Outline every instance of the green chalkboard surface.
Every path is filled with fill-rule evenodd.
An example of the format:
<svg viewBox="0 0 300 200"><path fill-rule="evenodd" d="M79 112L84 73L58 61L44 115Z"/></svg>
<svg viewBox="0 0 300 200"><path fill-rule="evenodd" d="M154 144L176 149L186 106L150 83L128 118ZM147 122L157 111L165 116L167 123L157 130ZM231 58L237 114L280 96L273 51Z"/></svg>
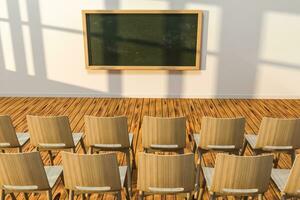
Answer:
<svg viewBox="0 0 300 200"><path fill-rule="evenodd" d="M116 66L120 69L130 67L131 69L138 68L150 69L153 67L171 68L178 67L182 68L197 67L197 53L199 45L197 45L198 39L199 13L85 13L85 17L87 52L88 65L91 67L96 66Z"/></svg>

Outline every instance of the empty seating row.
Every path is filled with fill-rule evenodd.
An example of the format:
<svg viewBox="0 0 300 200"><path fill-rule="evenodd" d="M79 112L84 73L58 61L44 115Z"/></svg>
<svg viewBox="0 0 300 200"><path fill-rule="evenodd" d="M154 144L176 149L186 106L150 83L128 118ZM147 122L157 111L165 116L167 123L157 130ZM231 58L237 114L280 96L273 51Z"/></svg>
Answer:
<svg viewBox="0 0 300 200"><path fill-rule="evenodd" d="M184 193L188 195L188 199L192 199L198 192L198 199L202 199L204 191L207 187L211 200L220 196L253 197L257 196L261 200L263 195L267 191L270 177L280 190L282 195L282 199L293 197L299 197L300 179L300 155L298 155L291 170L272 168L272 155L248 156L239 156L220 153L216 155L216 163L214 168L210 167L202 167L203 176L202 181L202 185L200 189L195 186L196 178L196 173L193 153L170 155L163 155L140 152L138 155L138 175L137 188L139 192L139 199L143 199L146 195L159 194L163 195ZM52 200L52 188L61 180L68 193L70 200L74 200L74 196L81 195L83 200L93 194L113 193L120 200L121 198L121 191L125 188L126 194L126 198L130 199L129 191L125 179L129 176L127 166L118 166L116 153L85 154L77 154L66 152L62 152L62 166L43 166L39 152L32 152L28 153L4 153L0 154L0 171L1 199L4 200L8 193L15 198L14 192L24 192L26 200L29 198L29 193L45 192L46 190L48 199Z"/></svg>
<svg viewBox="0 0 300 200"><path fill-rule="evenodd" d="M189 135L194 142L193 151L197 149L198 157L196 179L196 189L200 186L199 179L201 168L201 159L203 154L207 152L227 152L237 154L243 154L247 143L253 150L254 154L258 154L266 152L284 152L290 153L293 161L295 157L295 150L299 147L300 119L282 119L264 118L261 124L258 136L246 134L244 138L245 122L245 118L221 118L203 117L201 133L197 134ZM135 158L132 146L133 134L128 132L127 121L126 117L101 117L85 116L85 129L86 141L90 153L98 151L119 151L126 154L126 162L128 169L127 183L129 196L131 196L131 174L132 168L130 156L130 150L133 155L133 166L135 163L134 158ZM39 151L45 150L49 154L51 166L53 163L53 159L52 150L69 149L74 153L76 148L80 143L85 153L85 146L83 140L83 133L74 133L72 134L68 118L63 116L58 117L52 116L48 117L34 116L27 116L31 144ZM169 118L149 117L145 115L142 126L142 143L144 152L162 151L183 153L186 146L186 121L185 117ZM29 139L29 133L20 133L16 134L10 119L8 116L0 116L0 147L3 151L7 148L18 148L20 152L22 147ZM275 164L276 167L278 160L276 155Z"/></svg>

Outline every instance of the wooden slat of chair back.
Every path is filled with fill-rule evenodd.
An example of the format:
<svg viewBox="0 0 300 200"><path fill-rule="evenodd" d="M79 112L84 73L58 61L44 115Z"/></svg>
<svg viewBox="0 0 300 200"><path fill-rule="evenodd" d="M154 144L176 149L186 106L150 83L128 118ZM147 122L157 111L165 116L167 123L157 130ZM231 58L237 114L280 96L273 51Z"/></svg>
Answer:
<svg viewBox="0 0 300 200"><path fill-rule="evenodd" d="M117 191L121 190L121 186L120 175L118 166L117 157L115 153L89 154L75 154L67 152L62 152L62 158L65 186L67 189L76 190L81 187L98 187L109 188L110 191Z"/></svg>
<svg viewBox="0 0 300 200"><path fill-rule="evenodd" d="M10 186L28 186L34 190L46 190L50 188L44 167L39 152L32 152L30 153L4 153L0 154L0 183L3 189L3 185ZM37 188L34 187L37 186Z"/></svg>
<svg viewBox="0 0 300 200"><path fill-rule="evenodd" d="M178 149L183 148L185 148L186 142L186 118L184 117L164 118L160 117L156 117L144 116L142 126L142 144L143 148L150 148L152 144L159 145L174 145L174 144L178 145Z"/></svg>
<svg viewBox="0 0 300 200"><path fill-rule="evenodd" d="M300 119L290 119L272 118L264 117L262 120L259 130L256 146L256 148L262 148L266 146L291 146L295 149L300 147Z"/></svg>
<svg viewBox="0 0 300 200"><path fill-rule="evenodd" d="M65 148L71 148L75 146L74 143L70 126L69 121L67 116L35 116L27 115L28 128L29 130L32 145L37 146L42 143L47 144L55 143L56 144L65 144Z"/></svg>
<svg viewBox="0 0 300 200"><path fill-rule="evenodd" d="M225 154L219 153L221 154L217 154L216 161L212 182L211 191L217 193L226 193L223 191L238 190L250 190L257 191L253 193L261 194L267 191L270 178L273 161L273 155L249 156L238 156Z"/></svg>
<svg viewBox="0 0 300 200"><path fill-rule="evenodd" d="M19 142L17 138L15 130L13 126L12 121L10 117L6 115L1 115L0 118L0 143L1 143L5 146L6 143L9 144L10 147L16 147L20 146ZM3 147L2 144L0 147Z"/></svg>
<svg viewBox="0 0 300 200"><path fill-rule="evenodd" d="M169 189L171 191L190 192L194 190L195 184L195 173L194 154L190 153L186 154L170 155L165 155L149 154L141 152L138 156L139 169L138 170L138 180L137 184L138 190L146 192L156 192L151 190L151 188L165 189Z"/></svg>
<svg viewBox="0 0 300 200"><path fill-rule="evenodd" d="M239 149L243 146L243 142L245 127L245 118L240 117L236 118L220 118L208 117L204 117L202 118L201 129L200 140L199 147L204 149L208 148L209 150L209 145L234 145L235 149Z"/></svg>
<svg viewBox="0 0 300 200"><path fill-rule="evenodd" d="M298 196L300 195L300 155L297 155L292 168L286 184L284 188L283 192L287 194Z"/></svg>
<svg viewBox="0 0 300 200"><path fill-rule="evenodd" d="M121 144L122 148L127 148L130 146L129 141L128 132L127 119L125 116L111 117L102 117L86 116L84 117L85 121L86 143L89 147L95 144Z"/></svg>

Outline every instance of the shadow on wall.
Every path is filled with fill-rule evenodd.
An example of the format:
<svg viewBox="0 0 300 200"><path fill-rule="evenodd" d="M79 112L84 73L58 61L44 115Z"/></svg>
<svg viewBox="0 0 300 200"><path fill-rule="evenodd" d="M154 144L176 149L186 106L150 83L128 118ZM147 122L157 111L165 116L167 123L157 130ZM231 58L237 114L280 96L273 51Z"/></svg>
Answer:
<svg viewBox="0 0 300 200"><path fill-rule="evenodd" d="M122 90L122 72L120 71L108 71L108 92L110 95L117 96L121 96L123 91ZM116 9L114 10L120 9L120 0L105 0L105 9L112 10Z"/></svg>

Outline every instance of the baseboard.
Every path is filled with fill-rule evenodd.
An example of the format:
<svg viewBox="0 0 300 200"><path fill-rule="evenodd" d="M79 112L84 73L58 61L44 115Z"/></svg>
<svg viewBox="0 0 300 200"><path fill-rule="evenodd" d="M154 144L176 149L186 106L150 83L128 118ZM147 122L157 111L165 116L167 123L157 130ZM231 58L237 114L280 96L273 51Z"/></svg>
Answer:
<svg viewBox="0 0 300 200"><path fill-rule="evenodd" d="M272 95L261 95L241 94L223 94L213 95L209 94L193 95L164 95L150 94L152 95L146 94L127 94L123 95L117 94L108 94L86 93L50 93L44 94L38 93L40 94L34 93L0 93L0 97L83 97L116 98L202 98L206 99L210 98L231 99L229 98L240 99L300 99L300 95L280 95L276 94Z"/></svg>

